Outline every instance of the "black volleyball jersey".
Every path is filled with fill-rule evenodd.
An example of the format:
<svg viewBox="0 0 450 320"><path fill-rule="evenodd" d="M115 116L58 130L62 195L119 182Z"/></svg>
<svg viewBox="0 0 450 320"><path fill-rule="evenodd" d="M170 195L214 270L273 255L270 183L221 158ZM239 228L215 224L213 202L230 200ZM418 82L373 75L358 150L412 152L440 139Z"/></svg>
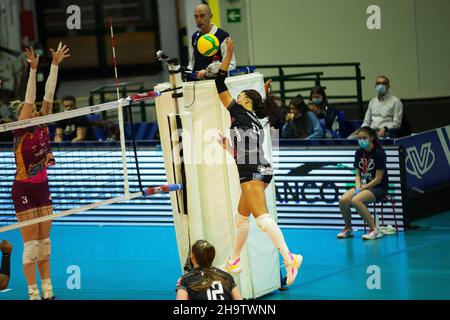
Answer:
<svg viewBox="0 0 450 320"><path fill-rule="evenodd" d="M176 290L182 289L188 292L189 300L232 300L232 296L231 292L237 286L232 276L225 272L219 269L213 267L212 269L214 273L219 273L224 277L228 279L228 284L224 283L221 281L214 281L209 288L202 291L198 291L192 290L191 286L201 281L203 277L202 270L195 269L186 274L179 279L177 285Z"/></svg>
<svg viewBox="0 0 450 320"><path fill-rule="evenodd" d="M264 137L264 131L260 122L255 113L248 110L239 104L238 105L234 99L228 108L231 116L230 137L233 144L235 160L239 164L268 164L268 162L265 158L263 149Z"/></svg>

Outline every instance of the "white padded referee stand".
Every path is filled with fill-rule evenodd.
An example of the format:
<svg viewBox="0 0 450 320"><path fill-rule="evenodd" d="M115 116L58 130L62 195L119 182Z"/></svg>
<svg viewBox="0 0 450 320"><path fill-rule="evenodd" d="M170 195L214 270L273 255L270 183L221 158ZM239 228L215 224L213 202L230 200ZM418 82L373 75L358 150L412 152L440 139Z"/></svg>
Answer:
<svg viewBox="0 0 450 320"><path fill-rule="evenodd" d="M230 116L227 110L222 106L213 80L204 81L183 83L184 103L179 103L179 112L183 129L183 144L186 178L188 215L180 214L178 210L177 195L172 192L170 196L172 206L181 267L183 267L188 254L189 238L191 245L198 239L205 239L216 247L216 255L213 265L218 267L224 264L227 257L231 254L235 231L234 218L236 213L241 192L237 168L231 156L223 150L216 140L219 131L227 135L230 124ZM244 271L235 279L245 299L253 299L277 290L280 286L280 264L278 252L267 235L259 230L253 217L251 217L249 237L241 256L241 261ZM160 137L168 183L175 183L174 174L179 176L179 166L173 166L172 157L176 158L178 153L177 138L169 133L169 122L174 127L175 102L169 91L156 99L156 107ZM247 89L257 89L264 97L264 83L262 74L256 73L226 78L226 83L232 96L236 98L241 91ZM267 204L271 215L276 221L275 194L273 179L266 191ZM264 150L266 158L272 162L272 148L270 134L270 126L264 122L265 136ZM155 90L161 91L170 87L169 83L156 85Z"/></svg>

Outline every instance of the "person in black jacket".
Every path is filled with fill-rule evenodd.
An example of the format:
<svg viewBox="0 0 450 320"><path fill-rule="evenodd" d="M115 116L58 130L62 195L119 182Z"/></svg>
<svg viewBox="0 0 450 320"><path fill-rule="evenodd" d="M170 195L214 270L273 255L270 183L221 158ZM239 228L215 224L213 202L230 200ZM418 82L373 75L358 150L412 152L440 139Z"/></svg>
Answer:
<svg viewBox="0 0 450 320"><path fill-rule="evenodd" d="M83 115L78 117L67 119L57 122L56 125L55 142L59 143L65 141L77 142L89 140L95 140L94 134L91 127L90 123L86 115ZM66 95L61 100L65 112L66 111L76 110L76 99L74 96Z"/></svg>
<svg viewBox="0 0 450 320"><path fill-rule="evenodd" d="M319 122L316 116L313 112L309 111L301 95L297 95L294 99L291 100L289 107L290 110L285 117L285 123L282 128L281 136L285 139L319 139L323 138L323 131Z"/></svg>

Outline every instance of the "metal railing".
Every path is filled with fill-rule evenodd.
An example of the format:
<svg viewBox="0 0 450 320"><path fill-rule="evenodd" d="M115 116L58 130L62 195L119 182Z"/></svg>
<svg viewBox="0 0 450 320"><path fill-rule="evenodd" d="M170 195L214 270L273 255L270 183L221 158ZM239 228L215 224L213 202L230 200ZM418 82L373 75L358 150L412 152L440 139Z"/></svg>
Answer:
<svg viewBox="0 0 450 320"><path fill-rule="evenodd" d="M294 93L309 92L313 86L323 86L321 82L338 81L347 81L355 82L355 93L353 94L331 95L327 96L329 100L348 100L344 102L357 102L357 104L362 118L364 114L362 91L362 80L366 79L361 75L360 63L352 62L354 63L331 63L309 64L294 64L272 65L255 65L256 70L272 69L277 73L271 76L265 74L265 79L272 79L273 82L279 82L279 90L271 91L275 94L279 94L281 98L285 101L296 96L289 94ZM352 68L355 76L326 76L323 70L330 68ZM311 84L307 86L301 86L287 89L287 83L297 83L303 83L308 82ZM289 73L290 69L296 71L299 69L311 69L311 68L319 70L300 73Z"/></svg>
<svg viewBox="0 0 450 320"><path fill-rule="evenodd" d="M329 100L339 100L343 102L357 103L361 118L364 117L364 112L362 92L362 80L366 79L361 75L360 63L332 63L310 64L259 65L255 66L257 71L262 71L265 75L265 79L272 79L273 82L279 84L279 90L273 90L272 93L277 94L285 101L294 97L297 93L309 92L313 86L322 86L328 88L322 84L329 81L345 82L354 82L355 89L353 94L327 95ZM98 87L91 90L89 98L89 104L93 106L96 98L100 104L117 98L107 99L108 95L116 95L116 88L115 83ZM126 97L132 94L140 93L145 91L143 82L125 82L119 84L119 91L122 97ZM323 70L331 68L352 68L355 76L327 76ZM139 105L141 121L146 122L147 118L145 108L154 105L154 101L148 102L143 101ZM298 72L298 69L310 69L312 68L318 71ZM262 70L272 71L277 72L271 76ZM300 84L292 88L292 85L287 88L288 83ZM245 68L241 66L237 68Z"/></svg>
<svg viewBox="0 0 450 320"><path fill-rule="evenodd" d="M103 103L117 99L117 93L115 84L110 84L106 85L103 85L95 88L90 91L89 100L89 105L93 105L97 103ZM131 95L140 93L145 92L144 86L144 82L123 82L118 84L120 97L125 98ZM149 102L142 101L138 103L133 105L133 109L139 108L140 116L140 120L146 123L147 119L146 107L150 105L154 105L153 101ZM102 112L102 118L106 120L106 112ZM124 115L127 118L126 112Z"/></svg>

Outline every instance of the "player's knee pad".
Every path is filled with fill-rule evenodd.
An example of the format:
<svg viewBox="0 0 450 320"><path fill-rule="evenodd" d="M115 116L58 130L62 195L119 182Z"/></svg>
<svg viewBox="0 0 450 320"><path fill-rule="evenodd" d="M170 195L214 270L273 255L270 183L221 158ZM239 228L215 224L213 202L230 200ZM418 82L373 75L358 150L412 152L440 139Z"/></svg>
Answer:
<svg viewBox="0 0 450 320"><path fill-rule="evenodd" d="M266 232L269 227L275 223L271 216L268 214L263 214L256 219L256 222L261 231Z"/></svg>
<svg viewBox="0 0 450 320"><path fill-rule="evenodd" d="M51 250L51 242L50 238L45 238L47 239L39 240L39 251L37 260L40 261L46 260L50 258Z"/></svg>
<svg viewBox="0 0 450 320"><path fill-rule="evenodd" d="M37 259L39 252L39 241L37 240L31 240L33 241L28 241L24 243L23 262L23 264L35 263Z"/></svg>
<svg viewBox="0 0 450 320"><path fill-rule="evenodd" d="M235 217L235 224L236 228L240 229L241 228L248 228L249 224L249 217L247 217L243 216L238 213Z"/></svg>

